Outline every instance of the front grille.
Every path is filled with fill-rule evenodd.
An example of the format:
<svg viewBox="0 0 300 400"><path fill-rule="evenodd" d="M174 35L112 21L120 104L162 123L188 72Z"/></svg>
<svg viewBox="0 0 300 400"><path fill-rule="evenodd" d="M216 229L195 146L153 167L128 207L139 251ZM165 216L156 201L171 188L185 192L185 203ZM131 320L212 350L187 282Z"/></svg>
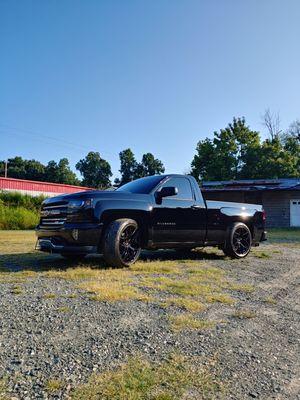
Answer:
<svg viewBox="0 0 300 400"><path fill-rule="evenodd" d="M59 227L63 226L67 219L68 203L69 202L63 201L59 202L53 203L43 205L42 207L41 214L40 225L48 228L55 227Z"/></svg>

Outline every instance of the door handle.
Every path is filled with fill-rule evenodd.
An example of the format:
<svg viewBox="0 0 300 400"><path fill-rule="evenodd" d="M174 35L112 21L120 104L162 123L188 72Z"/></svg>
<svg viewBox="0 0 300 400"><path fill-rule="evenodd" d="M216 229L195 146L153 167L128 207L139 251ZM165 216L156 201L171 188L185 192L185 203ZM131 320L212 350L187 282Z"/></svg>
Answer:
<svg viewBox="0 0 300 400"><path fill-rule="evenodd" d="M191 208L194 209L201 209L204 208L200 205L192 205Z"/></svg>

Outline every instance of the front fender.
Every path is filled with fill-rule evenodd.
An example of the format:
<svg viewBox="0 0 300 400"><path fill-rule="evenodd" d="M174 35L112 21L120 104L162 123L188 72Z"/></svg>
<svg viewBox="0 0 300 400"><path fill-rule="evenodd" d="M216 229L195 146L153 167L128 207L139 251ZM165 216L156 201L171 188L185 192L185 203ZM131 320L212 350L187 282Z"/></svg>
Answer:
<svg viewBox="0 0 300 400"><path fill-rule="evenodd" d="M104 232L109 223L116 219L125 218L130 218L136 220L138 224L142 231L142 235L144 244L146 245L150 237L151 239L150 222L150 214L152 210L152 205L148 202L137 200L124 201L124 200L111 200L101 200L97 202L94 213L95 217L104 227L103 232Z"/></svg>

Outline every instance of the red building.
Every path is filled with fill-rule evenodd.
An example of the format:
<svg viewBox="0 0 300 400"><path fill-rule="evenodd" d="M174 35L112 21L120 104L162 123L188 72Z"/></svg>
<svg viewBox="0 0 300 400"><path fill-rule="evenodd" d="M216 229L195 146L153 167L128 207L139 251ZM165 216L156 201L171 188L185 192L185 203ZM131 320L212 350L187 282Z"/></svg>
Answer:
<svg viewBox="0 0 300 400"><path fill-rule="evenodd" d="M26 180L0 177L0 192L2 191L19 192L24 194L28 194L32 196L44 195L49 197L54 196L61 194L65 194L78 192L87 190L91 190L90 188L78 186L68 185L55 183L35 181Z"/></svg>

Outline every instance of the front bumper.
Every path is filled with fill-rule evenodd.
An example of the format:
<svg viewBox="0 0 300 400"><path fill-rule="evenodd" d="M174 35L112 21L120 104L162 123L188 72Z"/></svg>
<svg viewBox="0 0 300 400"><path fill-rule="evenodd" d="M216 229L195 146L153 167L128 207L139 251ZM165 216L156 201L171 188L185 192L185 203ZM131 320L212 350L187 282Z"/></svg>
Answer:
<svg viewBox="0 0 300 400"><path fill-rule="evenodd" d="M83 253L87 254L90 253L97 253L98 251L101 240L102 228L103 224L90 224L65 224L63 227L47 228L40 226L36 228L37 241L35 249L41 251L52 253L70 253L74 254Z"/></svg>

